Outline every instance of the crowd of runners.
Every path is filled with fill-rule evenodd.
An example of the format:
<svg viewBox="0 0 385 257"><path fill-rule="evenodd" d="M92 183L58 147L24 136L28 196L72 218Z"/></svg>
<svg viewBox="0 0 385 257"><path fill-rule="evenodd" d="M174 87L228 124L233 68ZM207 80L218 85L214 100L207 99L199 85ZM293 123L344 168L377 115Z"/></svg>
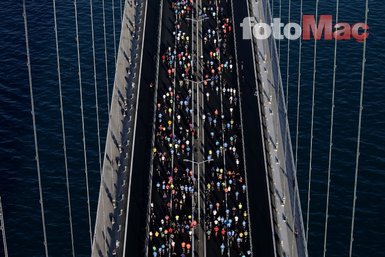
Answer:
<svg viewBox="0 0 385 257"><path fill-rule="evenodd" d="M210 19L203 25L204 45L204 77L209 81L205 89L205 140L206 158L214 160L206 165L206 234L208 240L215 240L219 246L221 255L232 256L251 256L248 210L247 205L247 192L243 159L242 136L240 124L239 98L233 52L234 48L233 27L229 1L222 1L218 0L203 6L203 15L207 15Z"/></svg>
<svg viewBox="0 0 385 257"><path fill-rule="evenodd" d="M216 248L222 256L251 256L250 228L247 205L247 188L245 178L245 168L243 160L242 136L240 124L239 95L236 77L236 68L233 52L233 28L229 0L204 0L200 10L195 13L193 0L174 0L169 2L175 16L173 36L174 44L169 46L161 55L162 68L160 68L167 80L158 82L155 124L155 139L153 151L153 192L151 202L151 221L149 227L149 256L178 256L183 257L192 256L196 243L196 231L201 228L206 241ZM201 66L196 66L197 55L193 53L194 44L191 18L204 17L201 33L198 39L202 42L202 53L198 58ZM202 159L206 161L201 167L204 172L203 183L199 179L192 166L195 154L203 154ZM203 196L204 201L203 213L198 220L196 197L200 192ZM194 81L202 80L202 90L194 90ZM194 100L194 94L201 94L203 106ZM204 145L202 152L196 150L199 144ZM198 128L196 119L200 119L203 124ZM199 193L197 183L203 184ZM201 248L203 239L200 238L199 243ZM204 130L200 134L198 130Z"/></svg>

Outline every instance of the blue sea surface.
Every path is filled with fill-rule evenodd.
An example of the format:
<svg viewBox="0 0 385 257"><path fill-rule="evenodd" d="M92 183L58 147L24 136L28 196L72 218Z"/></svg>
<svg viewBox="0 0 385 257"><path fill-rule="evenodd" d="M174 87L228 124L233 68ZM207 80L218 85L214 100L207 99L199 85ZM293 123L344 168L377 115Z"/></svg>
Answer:
<svg viewBox="0 0 385 257"><path fill-rule="evenodd" d="M3 0L0 4L0 99L0 193L2 199L8 244L9 256L44 256L44 249L35 156L22 7L22 1ZM27 8L32 74L40 160L49 252L51 256L71 256L71 247L63 151L52 1L33 0L27 1ZM385 37L383 26L385 7L382 1L370 0L369 5L369 19L370 35L367 41L367 52L357 206L353 256L385 256L383 249L385 242L384 196L385 182L385 115L383 86L385 82L385 52L382 47ZM363 44L352 40L338 43L333 146L332 151L329 220L327 243L327 256L348 256L353 193ZM90 247L83 151L74 10L73 1L57 1L58 28L67 148L75 245L76 256L90 256ZM329 145L333 66L334 41L318 41L315 106L313 163L308 248L310 256L322 256L323 249ZM95 221L100 179L95 98L93 71L90 10L89 0L78 0L79 34L83 88L87 158L90 191L91 219ZM111 95L114 76L114 47L112 3L115 11L116 45L120 37L121 0L105 1L106 15L108 70L108 86L106 82L103 32L102 1L94 1L96 61L102 152L108 123L107 106L107 87ZM302 46L299 138L298 151L298 178L303 214L306 221L313 65L313 41L303 41ZM288 93L289 98L288 111L293 146L295 150L297 106L298 60L299 41L291 41L290 54ZM339 20L352 24L364 21L364 0L340 0ZM287 40L280 43L282 81L286 90ZM335 1L320 1L319 14L335 14ZM299 23L300 0L291 0L291 21ZM304 1L304 14L315 14L315 1ZM288 20L288 0L282 0L282 19L285 24ZM270 0L274 10L274 17L278 17L279 0ZM0 257L4 251L0 245Z"/></svg>
<svg viewBox="0 0 385 257"><path fill-rule="evenodd" d="M4 0L0 5L1 26L0 53L0 159L0 194L2 198L9 252L10 256L43 256L44 252L35 157L28 78L22 9L22 1L14 1ZM53 11L52 1L26 1L28 22L33 86L44 202L47 227L48 247L50 256L71 256L71 248L65 175L56 56ZM75 251L77 256L90 256L90 247L83 151L76 43L74 1L57 1L57 16L61 66L61 76L63 91L64 110L72 210L74 231ZM94 224L100 179L97 136L97 129L93 70L90 10L89 1L78 1L79 25L79 35L83 89L85 124L90 193L91 217ZM96 59L101 139L103 151L108 124L107 103L107 86L105 73L102 1L93 1L94 9ZM108 68L108 85L111 96L115 67L112 6L112 1L105 1L106 17ZM120 37L120 15L119 0L115 0L114 6L117 45Z"/></svg>
<svg viewBox="0 0 385 257"><path fill-rule="evenodd" d="M367 43L363 115L362 120L361 151L359 167L356 218L354 234L353 256L385 256L383 249L385 242L385 223L383 217L384 208L385 170L385 115L383 86L385 81L384 69L385 65L383 46L385 36L383 26L385 9L382 2L371 0L369 4L369 17L368 22L370 34ZM349 41L337 41L337 51L334 116L331 168L329 213L326 251L326 256L349 256L349 250L357 140L360 91L363 50L363 43L358 43L353 39ZM308 248L310 256L322 256L324 247L325 219L331 117L334 55L335 42L322 40L317 42L316 84L313 153ZM314 41L302 41L302 53L299 120L297 176L305 225L308 196L311 118L313 79ZM289 81L287 77L287 41L281 41L281 70L283 85L286 91L288 81L289 95L288 114L294 154L295 152L298 94L298 80L299 40L290 42L290 50ZM365 0L344 1L339 1L339 12L338 21L353 24L365 21ZM336 1L319 1L319 15L332 14L335 23L336 15ZM300 23L300 0L291 0L291 22ZM303 14L315 15L315 1L304 1ZM288 23L288 1L282 1L282 23ZM280 1L272 0L274 5L274 17L278 17Z"/></svg>

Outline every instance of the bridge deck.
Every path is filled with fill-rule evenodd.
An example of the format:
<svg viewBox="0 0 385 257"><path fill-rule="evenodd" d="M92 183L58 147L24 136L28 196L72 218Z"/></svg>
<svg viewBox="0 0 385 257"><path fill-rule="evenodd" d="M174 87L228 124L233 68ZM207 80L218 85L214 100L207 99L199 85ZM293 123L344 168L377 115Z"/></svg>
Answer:
<svg viewBox="0 0 385 257"><path fill-rule="evenodd" d="M159 254L159 248L180 254L206 256L221 256L221 250L228 256L238 256L241 252L247 255L251 247L251 234L253 244L252 249L255 255L274 256L266 176L264 163L262 138L257 99L254 94L256 86L255 71L250 57L252 50L249 42L242 40L240 32L234 37L233 32L247 15L247 1L238 2L233 16L232 2L223 0L198 2L184 17L176 17L170 1L165 0L161 9L153 0L147 3L143 57L138 100L138 106L132 164L132 176L129 187L130 194L124 250L125 256L141 256L145 254L153 255L153 246ZM185 65L191 65L187 71L176 62L171 60L169 64L158 55L166 55L170 46L172 52L177 49L171 56L177 57L178 53L189 52ZM152 186L150 197L152 203L150 228L151 235L146 245L146 212L148 189ZM176 18L180 23L180 33L186 33L190 40L177 44L174 25ZM161 106L156 112L155 133L152 129L154 108L152 104L154 97ZM160 227L167 228L172 227L174 236L171 241L169 234L161 239ZM201 23L186 18L198 18L197 13L207 15L207 19ZM157 20L162 17L160 45L158 45ZM215 17L208 9L212 6L216 11L216 5L224 8ZM217 29L225 23L233 28L224 33ZM178 220L180 224L188 225L185 231L176 225ZM218 33L207 39L209 29ZM209 53L215 52L218 46L219 59ZM226 64L227 68L217 71L220 64ZM225 223L232 221L229 232ZM192 190L183 194L181 188ZM188 102L179 104L176 98ZM163 126L165 132L160 131L158 126ZM154 134L155 143L150 142ZM163 185L171 189L162 190ZM241 239L241 243L237 245L237 238ZM191 245L191 250L187 249L187 244ZM247 180L250 186L244 187ZM206 36L208 43L203 43ZM201 163L210 159L212 162ZM206 63L211 60L214 64ZM216 72L211 73L212 67ZM248 200L247 192L251 196ZM189 46L186 52L185 45ZM183 241L186 245L182 248ZM176 224L172 225L172 219Z"/></svg>

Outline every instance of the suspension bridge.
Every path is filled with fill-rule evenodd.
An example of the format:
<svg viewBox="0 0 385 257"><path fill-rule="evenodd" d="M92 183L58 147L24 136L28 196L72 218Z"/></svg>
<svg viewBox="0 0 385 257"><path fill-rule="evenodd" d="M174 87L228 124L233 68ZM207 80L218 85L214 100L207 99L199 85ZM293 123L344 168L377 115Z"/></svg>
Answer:
<svg viewBox="0 0 385 257"><path fill-rule="evenodd" d="M295 146L292 146L288 119L290 64L290 39L287 44L286 82L282 83L281 46L273 37L259 41L253 37L252 21L272 24L274 1L235 0L161 1L128 0L120 5L121 28L119 43L114 38L114 53L115 73L112 95L108 87L108 75L105 16L103 8L105 73L107 86L108 128L103 152L100 131L97 73L93 7L94 1L90 0L91 37L97 130L98 162L100 170L100 185L96 215L92 217L89 188L85 117L83 100L82 63L78 19L81 14L76 0L74 4L78 78L80 101L83 153L87 203L87 219L91 256L308 256L308 241L314 129L314 99L316 91L317 40L314 41L314 51L308 196L305 200L307 208L303 215L297 180L298 147L301 77L302 42L299 43L297 101L296 111ZM33 77L29 46L28 9L25 0L23 4L24 29L34 137L44 251L45 256L49 257L49 238L47 238L42 176L39 159L39 142L35 117ZM63 147L64 151L67 202L72 256L76 256L71 200L69 177L61 70L61 63L56 4L53 0L54 31ZM327 245L336 77L338 40L334 40L332 99L331 104L327 187L323 247L323 256L327 255ZM361 78L361 85L350 236L349 256L353 256L354 229L359 162L366 47L364 39ZM4 255L8 256L6 223L1 202L6 196L0 197L0 222ZM365 4L365 24L368 18L368 0ZM337 22L339 4L337 0L335 13ZM290 0L288 4L289 22L291 6ZM316 18L320 1L316 1Z"/></svg>

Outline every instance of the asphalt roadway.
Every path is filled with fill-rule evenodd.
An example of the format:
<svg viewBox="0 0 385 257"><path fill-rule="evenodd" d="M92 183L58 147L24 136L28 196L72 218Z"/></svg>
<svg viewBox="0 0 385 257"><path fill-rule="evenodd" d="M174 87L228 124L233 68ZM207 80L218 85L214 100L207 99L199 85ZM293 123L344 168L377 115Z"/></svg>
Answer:
<svg viewBox="0 0 385 257"><path fill-rule="evenodd" d="M234 119L236 124L243 125L244 146L245 150L246 174L241 172L242 176L246 175L248 183L249 205L253 254L255 256L274 256L273 237L271 230L271 225L269 203L264 155L263 138L261 131L260 117L258 100L255 94L256 86L255 81L256 81L252 56L251 40L243 40L241 24L244 18L248 16L246 1L234 1L236 0L226 1L221 1L225 9L224 13L231 13L231 2L233 2L234 28L236 35L235 42L228 41L229 47L232 50L227 54L238 58L236 61L239 74L239 85L241 101L243 124L240 124L240 117L236 115L239 110L234 110ZM205 109L220 108L221 105L226 111L226 102L211 94ZM208 243L207 256L221 256L217 242L209 239ZM237 84L237 81L233 74L225 79L233 85ZM225 161L230 170L232 164L227 156ZM237 256L233 246L229 256ZM240 137L237 143L237 149L242 148ZM228 202L230 209L232 204L231 198ZM222 199L225 197L217 194L218 199ZM243 165L242 156L239 157L241 161L240 165ZM237 48L233 47L236 42ZM210 179L207 175L205 179ZM244 154L241 150L240 155Z"/></svg>
<svg viewBox="0 0 385 257"><path fill-rule="evenodd" d="M244 146L246 150L245 154L247 167L248 191L249 197L251 225L252 225L252 239L254 256L261 256L263 257L274 256L273 236L271 231L270 206L267 188L268 184L264 157L265 153L263 146L263 137L261 129L260 105L255 94L256 88L255 81L256 81L252 56L253 54L250 40L244 40L242 37L242 29L240 25L245 17L248 17L247 5L246 0L241 1L229 0L233 2L234 10L233 8L236 38L238 65L241 95L243 124Z"/></svg>
<svg viewBox="0 0 385 257"><path fill-rule="evenodd" d="M143 57L141 64L142 70L140 80L139 100L137 113L135 142L131 183L129 186L131 193L130 205L128 209L128 219L126 234L127 234L126 247L126 256L144 256L145 252L146 224L147 220L146 216L148 199L148 192L151 150L152 126L154 107L153 103L154 95L154 90L149 86L155 79L157 44L157 33L159 14L159 2L150 0L147 7L144 42Z"/></svg>
<svg viewBox="0 0 385 257"><path fill-rule="evenodd" d="M214 110L218 110L225 119L219 118L219 127L214 128L206 121L205 128L205 147L206 153L211 149L215 149L216 142L210 137L209 131L216 131L219 135L219 140L221 144L230 142L229 138L234 135L237 136L235 147L237 148L238 160L240 160L239 167L235 164L235 159L230 150L224 151L224 155L217 158L214 157L214 161L206 165L206 177L205 175L206 184L216 180L210 170L214 167L223 167L225 181L227 170L238 171L241 177L245 178L245 168L243 160L243 154L242 139L240 115L239 100L234 100L239 103L234 105L233 115L234 125L233 129L224 129L225 123L229 122L231 115L229 110L231 105L229 99L229 92L224 96L222 90L225 84L238 90L238 86L236 78L236 65L234 65L233 72L223 72L220 78L220 82L219 94L207 87L204 93L205 97L205 113L213 113ZM238 248L235 242L231 245L228 240L224 239L219 236L212 235L207 242L207 256L240 256L241 252L246 255L251 246L249 240L244 240ZM241 191L239 198L235 200L234 193L231 192L226 194L222 191L214 190L207 199L211 204L218 202L227 209L231 210L240 203L247 209L247 200L246 196L238 186L238 192ZM221 37L218 30L218 40L222 41L220 49L221 57L222 62L230 58L235 58L234 40L233 33L227 33L227 39ZM225 17L232 18L231 11L231 5L229 1L221 0L216 0L216 3L223 7L223 16L219 14L220 21ZM204 32L210 29L216 29L217 21L212 17L203 24ZM204 50L205 59L209 59L209 52L212 46L206 45ZM223 255L221 254L220 245L223 243L226 247ZM204 5L208 6L209 1L203 0ZM233 97L238 98L238 93ZM220 216L226 216L223 212ZM205 94L209 92L209 97ZM208 221L212 217L207 217Z"/></svg>
<svg viewBox="0 0 385 257"><path fill-rule="evenodd" d="M177 188L183 185L189 184L186 178L182 175L187 167L191 170L191 163L184 163L184 159L191 159L191 155L180 152L181 156L177 158L175 154L171 154L168 144L161 140L162 136L157 135L154 142L158 152L167 153L170 157L162 164L159 160L159 156L154 158L154 169L152 193L152 198L151 200L154 205L154 209L151 213L152 217L150 227L151 231L160 227L167 227L160 224L160 220L167 215L172 216L171 220L178 215L182 221L187 216L192 215L193 209L193 199L192 194L187 193L185 199L184 208L177 208L175 200L177 201L179 194L169 194L164 198L162 194L158 192L155 182L168 181L169 177L172 177L173 185ZM193 141L191 134L187 135L184 129L180 130L179 127L188 128L191 121L190 118L191 115L181 108L176 110L175 105L177 105L176 101L172 102L174 106L170 106L166 96L170 93L169 88L172 88L172 92L174 96L180 96L180 100L185 99L189 94L186 86L180 86L179 81L183 81L181 75L182 71L176 61L174 61L175 74L169 79L168 71L162 60L159 60L159 78L157 82L158 87L157 102L161 104L160 110L164 107L173 108L172 114L161 111L158 113L163 113L162 122L157 121L157 127L169 120L172 121L172 133L170 130L173 139L180 139L185 138L191 142ZM160 49L160 55L165 55L169 46L174 51L176 43L174 32L175 14L171 6L172 1L163 0L163 12L162 33ZM184 250L181 247L182 242L187 243L191 241L187 233L182 233L174 237L175 247L175 252L180 256ZM181 29L191 39L191 27L188 22L184 21L180 23ZM159 239L154 236L152 243L160 244L164 244L163 239ZM176 52L179 53L185 50L179 43ZM149 256L152 256L152 249L148 249ZM188 51L191 51L191 40L190 41ZM178 122L176 117L179 114L181 118ZM178 172L174 172L173 168L179 168ZM187 107L192 108L191 101ZM168 208L166 204L171 202L172 203ZM186 256L191 256L191 252L186 254Z"/></svg>
<svg viewBox="0 0 385 257"><path fill-rule="evenodd" d="M234 1L234 27L236 31L237 57L238 55L237 66L240 76L240 94L242 107L243 129L248 185L249 202L250 206L251 232L254 256L274 256L273 249L273 236L271 232L271 222L270 218L265 165L263 143L259 113L259 106L257 98L254 94L256 88L255 77L250 40L243 40L240 25L244 18L248 16L246 0ZM126 251L126 256L145 256L146 252L145 246L146 230L149 176L151 156L152 123L154 116L154 107L153 103L154 95L154 88L147 86L154 82L155 78L158 35L159 2L154 0L148 0L147 13L141 76L140 81L139 99L136 126L135 143L131 185L131 197L128 212ZM167 0L164 1L161 47L161 53L165 52L166 48L174 44L172 14ZM213 247L219 247L208 244L208 256L221 256ZM159 80L164 82L166 74L160 72Z"/></svg>

